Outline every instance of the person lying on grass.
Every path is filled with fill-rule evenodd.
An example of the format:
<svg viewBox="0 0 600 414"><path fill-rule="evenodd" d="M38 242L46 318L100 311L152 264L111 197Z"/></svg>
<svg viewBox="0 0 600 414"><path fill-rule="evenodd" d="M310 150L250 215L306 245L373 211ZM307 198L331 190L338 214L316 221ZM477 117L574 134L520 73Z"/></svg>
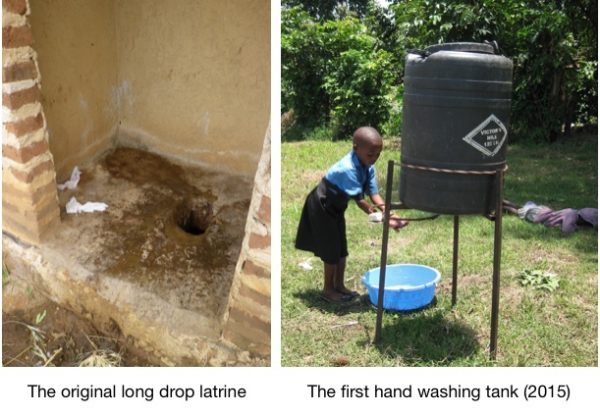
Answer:
<svg viewBox="0 0 600 414"><path fill-rule="evenodd" d="M359 294L345 287L344 278L346 259L348 255L345 220L344 214L350 199L354 199L361 210L368 214L374 213L378 209L384 213L384 201L379 194L374 165L383 150L383 141L377 130L371 127L360 127L353 133L353 149L329 169L318 186L311 191L307 197L303 208L295 242L295 248L312 252L324 262L324 286L321 298L332 303L342 303L351 300ZM409 224L391 213L389 225L397 230ZM364 199L365 194L369 195L373 205Z"/></svg>

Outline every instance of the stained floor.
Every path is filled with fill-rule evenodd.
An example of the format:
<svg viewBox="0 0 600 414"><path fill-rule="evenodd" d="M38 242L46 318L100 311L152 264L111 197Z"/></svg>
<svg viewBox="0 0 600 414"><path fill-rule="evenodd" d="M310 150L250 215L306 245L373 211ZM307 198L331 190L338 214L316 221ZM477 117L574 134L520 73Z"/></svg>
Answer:
<svg viewBox="0 0 600 414"><path fill-rule="evenodd" d="M85 267L94 278L114 277L126 280L178 307L199 313L208 318L219 318L224 311L243 237L252 188L252 177L228 175L194 167L177 165L157 155L131 148L117 148L96 163L83 167L80 183L76 189L59 192L62 224L59 230L49 242L50 246ZM73 195L82 204L89 201L107 203L109 208L103 212L66 214L65 205ZM181 226L189 228L187 233Z"/></svg>

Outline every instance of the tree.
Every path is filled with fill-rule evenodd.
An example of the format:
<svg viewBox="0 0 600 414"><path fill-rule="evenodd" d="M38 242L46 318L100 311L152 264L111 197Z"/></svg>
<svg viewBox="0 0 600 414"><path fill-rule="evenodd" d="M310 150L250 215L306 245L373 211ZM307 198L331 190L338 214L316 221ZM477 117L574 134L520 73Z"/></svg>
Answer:
<svg viewBox="0 0 600 414"><path fill-rule="evenodd" d="M329 125L335 137L347 136L358 125L371 125L376 127L384 124L389 116L390 101L389 94L394 80L391 54L385 50L378 48L378 39L370 33L369 28L362 21L350 16L340 19L320 22L315 20L305 11L298 7L283 9L282 22L282 113L293 108L298 123L311 127L319 125Z"/></svg>
<svg viewBox="0 0 600 414"><path fill-rule="evenodd" d="M593 0L441 0L394 0L387 11L371 0L284 0L282 12L282 112L293 109L299 123L309 127L328 125L343 135L355 125L364 123L385 128L387 133L399 133L401 117L401 97L404 60L407 50L444 42L496 40L500 46L500 52L514 61L514 71L511 128L513 140L552 141L569 132L573 123L582 125L597 124L598 71L597 66L597 2Z"/></svg>
<svg viewBox="0 0 600 414"><path fill-rule="evenodd" d="M400 1L396 0L392 6L405 49L444 42L497 40L503 53L514 61L514 69L512 121L513 137L526 137L535 141L553 141L563 133L569 133L571 123L576 121L584 124L597 123L597 2L588 0L574 1L559 0L553 1L531 0L438 1L424 0Z"/></svg>
<svg viewBox="0 0 600 414"><path fill-rule="evenodd" d="M288 8L299 7L306 11L310 16L319 21L333 20L339 18L343 18L353 13L357 17L364 17L367 11L369 3L373 0L283 0L282 3L283 8Z"/></svg>
<svg viewBox="0 0 600 414"><path fill-rule="evenodd" d="M328 121L328 111L323 111L323 107L329 109L329 98L323 87L325 66L327 57L324 49L319 26L310 15L299 7L282 10L282 28L281 45L282 75L282 114L293 109L299 123L310 126L314 126Z"/></svg>

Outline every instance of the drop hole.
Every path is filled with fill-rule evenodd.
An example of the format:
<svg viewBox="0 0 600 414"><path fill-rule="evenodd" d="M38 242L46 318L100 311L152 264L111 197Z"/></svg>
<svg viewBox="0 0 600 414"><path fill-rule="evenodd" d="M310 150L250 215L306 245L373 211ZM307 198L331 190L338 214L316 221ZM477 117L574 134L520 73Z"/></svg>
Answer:
<svg viewBox="0 0 600 414"><path fill-rule="evenodd" d="M213 217L212 205L206 201L187 200L178 206L175 212L175 220L179 228L191 235L201 235L205 233L211 224Z"/></svg>

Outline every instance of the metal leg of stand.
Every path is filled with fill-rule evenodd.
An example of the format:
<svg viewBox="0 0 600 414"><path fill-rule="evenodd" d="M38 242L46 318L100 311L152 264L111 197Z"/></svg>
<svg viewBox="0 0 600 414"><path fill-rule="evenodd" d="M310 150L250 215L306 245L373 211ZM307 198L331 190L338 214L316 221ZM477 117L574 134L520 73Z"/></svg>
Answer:
<svg viewBox="0 0 600 414"><path fill-rule="evenodd" d="M452 306L455 306L457 301L457 282L458 260L459 234L459 217L457 214L454 218L453 248L453 260L452 283Z"/></svg>
<svg viewBox="0 0 600 414"><path fill-rule="evenodd" d="M502 203L503 197L503 170L496 171L496 190L495 224L494 241L493 274L492 287L491 331L490 334L490 359L495 361L497 352L498 317L499 309L500 277L500 271L502 243L502 221L503 207Z"/></svg>
<svg viewBox="0 0 600 414"><path fill-rule="evenodd" d="M385 282L385 278L387 262L387 253L389 234L389 222L393 183L394 161L390 160L388 163L385 202L385 207L383 223L383 228L382 245L380 267L378 298L377 311L376 328L374 340L374 343L379 343L381 336L383 309L383 301Z"/></svg>

